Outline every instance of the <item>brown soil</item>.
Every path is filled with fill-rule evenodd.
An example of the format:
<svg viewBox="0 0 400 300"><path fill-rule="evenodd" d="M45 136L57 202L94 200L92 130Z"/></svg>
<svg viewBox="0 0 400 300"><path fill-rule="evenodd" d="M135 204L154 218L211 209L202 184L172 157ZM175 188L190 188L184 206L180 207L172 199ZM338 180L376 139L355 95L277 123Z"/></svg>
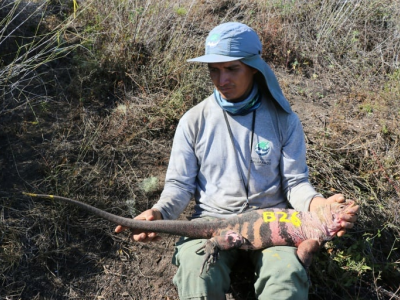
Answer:
<svg viewBox="0 0 400 300"><path fill-rule="evenodd" d="M19 240L14 246L7 244L3 251L10 251L9 260L14 260L5 274L1 275L0 298L5 299L177 299L177 293L172 283L175 267L170 263L177 237L164 235L160 242L149 244L132 243L126 234L113 234L114 225L98 219L72 207L22 196L20 192L40 189L42 185L57 167L60 173L64 164L71 163L78 154L79 147L71 148L69 152L51 151L52 155L58 155L59 166L47 165L48 147L56 147L59 134L66 131L78 131L82 121L80 115L82 108L73 108L75 104L67 105L62 102L51 103L51 108L41 113L39 125L33 125L33 116L28 110L16 115L2 117L0 142L1 192L1 224L3 236L3 243L11 243L13 237ZM303 96L294 95L291 99L293 108L299 115L303 123L308 143L319 140L319 136L333 116L332 105L340 96L327 94L322 101L316 102ZM145 178L151 173L163 178L168 160L172 133L157 138L157 142L167 146L163 147L147 147L148 143L137 143L131 154L137 158L130 160L139 177ZM251 270L243 271L240 266L233 274L232 299L253 299ZM97 206L110 204L107 209L121 215L127 215L124 207L117 197L124 193L114 189L115 194L105 194L103 203L99 198L88 201ZM139 210L143 210L151 205L157 198L159 191L139 201ZM288 86L299 85L295 76L285 78ZM331 299L323 291L319 291L315 299ZM95 104L86 108L97 112L103 108ZM362 120L347 125L355 131ZM92 185L97 186L102 179L95 176ZM189 207L181 219L190 215ZM69 140L72 146L77 141ZM86 186L84 182L77 186Z"/></svg>
<svg viewBox="0 0 400 300"><path fill-rule="evenodd" d="M120 101L116 95L115 78L108 78L104 88L79 94L70 62L67 58L53 66L49 78L57 78L57 84L50 80L51 90L34 90L34 94L50 94L47 100L33 106L26 104L0 113L0 299L179 299L172 281L176 268L170 263L178 237L166 235L158 243L144 244L131 242L127 233L114 234L115 226L74 207L51 201L22 196L22 192L51 193L78 199L116 214L131 217L126 200L133 199L137 213L155 204L162 189L174 131L178 119L164 120L163 116L154 119L150 125L147 116L133 120L111 116ZM396 114L386 113L370 115L359 110L358 104L371 94L352 93L343 81L332 87L332 81L313 80L300 74L288 74L286 70L278 70L277 74L285 94L302 121L306 137L311 180L316 187L327 196L340 191L354 197L357 191L370 191L354 164L367 163L372 154L369 145L383 156L391 148L398 147L398 130ZM327 269L321 269L316 260L310 276L314 284L310 291L310 299L399 299L397 289L399 277L389 276L397 271L395 264L387 265L388 275L380 274L385 289L378 289L378 279L361 277L346 285L327 273L341 275L347 271L339 268L329 255L338 249L321 250L321 259L328 259L322 265ZM245 261L239 263L232 275L232 288L228 299L254 299L252 272ZM392 189L384 195L384 188L376 189L381 199L397 199L387 211L399 212L398 196L382 171L372 168L366 176L382 177L381 184ZM366 206L363 215L363 227L357 225L354 231L359 237L375 224L371 219L382 216ZM158 189L146 194L140 187L140 181L151 176L157 177L159 181ZM387 246L395 261L399 255L392 245L391 234L385 233L391 244L375 246L379 257L387 257ZM382 132L382 118L394 123L386 137ZM342 249L348 248L357 241L354 237L344 238ZM180 219L188 218L192 210L189 206ZM356 272L348 272L348 277L355 277ZM148 115L153 113L149 108Z"/></svg>

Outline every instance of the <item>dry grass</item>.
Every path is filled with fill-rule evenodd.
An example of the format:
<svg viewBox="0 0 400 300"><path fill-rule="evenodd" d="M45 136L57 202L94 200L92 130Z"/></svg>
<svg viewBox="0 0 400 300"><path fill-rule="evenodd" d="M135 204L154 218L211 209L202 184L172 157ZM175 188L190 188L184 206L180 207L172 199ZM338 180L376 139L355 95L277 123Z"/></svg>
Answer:
<svg viewBox="0 0 400 300"><path fill-rule="evenodd" d="M129 296L134 299L176 299L176 292L170 282L175 269L169 265L174 238L166 237L163 244L149 247L130 243L124 236L112 234L112 226L80 211L57 203L35 202L20 195L22 191L50 193L79 199L120 215L130 216L152 205L161 193L174 131L180 116L210 93L212 88L205 66L186 64L186 59L202 54L204 39L210 29L223 21L242 21L260 32L264 47L263 55L276 71L284 91L303 121L308 145L308 158L312 183L327 196L340 191L362 205L362 213L356 227L348 236L327 245L312 268L313 285L310 299L399 299L400 194L399 99L400 7L397 1L328 0L314 1L257 0L247 1L172 1L107 0L101 2L89 0L83 2L55 1L46 4L2 1L0 8L3 28L0 32L0 47L9 53L0 71L1 104L0 165L2 169L0 199L0 298L9 299L118 299ZM26 12L28 6L31 18L23 24L12 21L19 11ZM24 39L18 39L13 28L23 30L29 24ZM16 39L20 41L17 48L11 47ZM46 7L48 14L40 14Z"/></svg>

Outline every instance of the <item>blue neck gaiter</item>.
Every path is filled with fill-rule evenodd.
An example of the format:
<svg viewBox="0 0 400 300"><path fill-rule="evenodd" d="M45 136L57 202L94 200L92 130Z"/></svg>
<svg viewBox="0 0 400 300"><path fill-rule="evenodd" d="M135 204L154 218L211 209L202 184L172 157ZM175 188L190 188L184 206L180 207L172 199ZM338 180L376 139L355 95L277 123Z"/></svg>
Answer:
<svg viewBox="0 0 400 300"><path fill-rule="evenodd" d="M217 102L222 109L233 115L245 115L251 112L259 107L261 103L261 99L257 83L254 83L252 90L248 97L244 100L240 102L234 103L230 102L223 98L219 92L214 88L214 95Z"/></svg>

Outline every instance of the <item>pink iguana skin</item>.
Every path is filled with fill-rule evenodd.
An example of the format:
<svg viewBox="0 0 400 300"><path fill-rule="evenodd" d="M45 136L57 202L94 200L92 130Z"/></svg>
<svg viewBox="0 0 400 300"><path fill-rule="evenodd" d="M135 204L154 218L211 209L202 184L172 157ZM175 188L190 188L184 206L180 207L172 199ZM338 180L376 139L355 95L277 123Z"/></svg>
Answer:
<svg viewBox="0 0 400 300"><path fill-rule="evenodd" d="M219 251L233 249L257 250L275 246L292 246L297 247L297 255L305 267L310 267L313 252L317 252L324 242L332 239L341 228L340 214L355 214L358 208L353 201L349 200L344 203L333 203L322 206L315 212L299 212L289 209L262 209L250 211L230 218L207 222L174 221L164 220L145 222L122 217L109 213L79 201L59 196L25 193L27 196L55 199L74 204L109 221L129 228L146 232L155 232L172 234L192 238L207 238L207 242L197 251L204 249L205 254L204 267L216 262Z"/></svg>
<svg viewBox="0 0 400 300"><path fill-rule="evenodd" d="M334 238L337 232L342 228L340 214L355 214L358 208L353 201L348 200L344 203L333 203L322 206L314 212L299 212L288 209L284 210L280 209L261 209L242 214L225 222L229 224L225 229L221 230L210 239L199 250L203 248L205 249L206 256L205 260L208 265L216 262L218 250L226 250L236 248L250 250L257 250L267 248L273 246L293 246L297 247L297 256L306 268L310 267L313 254L317 252L324 243ZM295 224L291 222L280 222L279 219L283 216L293 216L294 214L301 224ZM277 216L274 221L269 222L265 222L263 214L267 212L267 214Z"/></svg>

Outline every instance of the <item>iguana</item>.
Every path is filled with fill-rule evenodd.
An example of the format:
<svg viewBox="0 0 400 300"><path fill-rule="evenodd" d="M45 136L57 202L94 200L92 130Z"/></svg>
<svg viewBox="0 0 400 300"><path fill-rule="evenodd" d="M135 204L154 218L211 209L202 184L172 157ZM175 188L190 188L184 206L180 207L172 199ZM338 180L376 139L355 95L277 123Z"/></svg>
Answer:
<svg viewBox="0 0 400 300"><path fill-rule="evenodd" d="M323 243L332 239L341 228L340 214L355 214L358 209L353 200L348 200L343 203L333 203L322 206L315 212L301 212L290 209L259 209L243 213L230 218L207 222L162 220L147 222L121 217L110 213L76 200L60 196L41 194L23 193L29 196L61 200L78 206L107 220L131 229L140 230L144 232L152 232L165 233L192 238L199 238L208 239L204 245L196 251L204 250L205 254L204 262L200 274L205 266L209 266L217 261L218 251L233 249L257 250L280 245L284 245L297 247L297 256L306 268L310 266L313 253L318 251Z"/></svg>

